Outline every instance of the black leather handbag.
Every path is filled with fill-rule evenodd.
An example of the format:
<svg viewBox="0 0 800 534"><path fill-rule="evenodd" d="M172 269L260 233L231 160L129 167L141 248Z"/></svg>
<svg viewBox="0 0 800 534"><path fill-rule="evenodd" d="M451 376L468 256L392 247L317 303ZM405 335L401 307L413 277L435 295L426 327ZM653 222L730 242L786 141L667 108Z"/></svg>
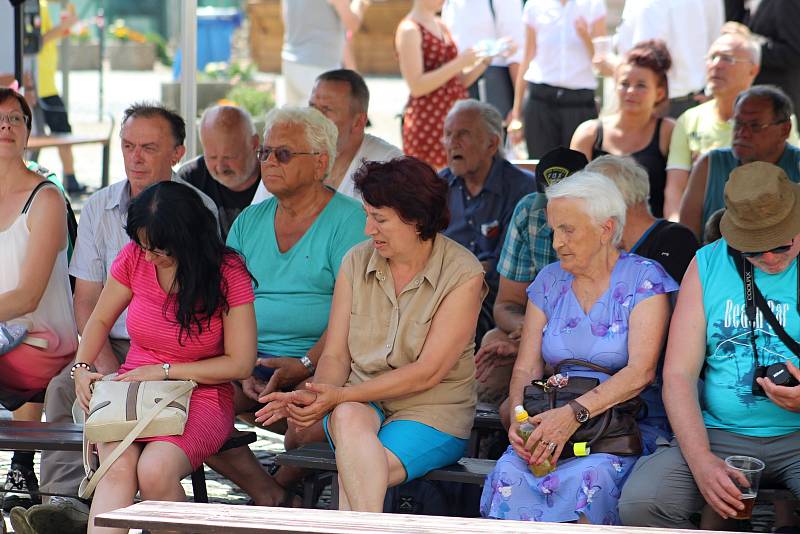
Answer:
<svg viewBox="0 0 800 534"><path fill-rule="evenodd" d="M637 421L646 417L647 407L639 395L616 405L602 413L594 416L580 426L571 437L562 451L561 458L568 458L575 455L573 446L577 443L585 444L589 448L591 453L605 453L624 456L637 456L642 454L643 450L641 435ZM536 380L524 389L523 407L531 416L566 405L599 385L599 379L591 377L571 376L563 387L555 387L548 384L547 380ZM561 368L565 366L581 367L611 375L615 373L604 367L586 361L574 359L564 359L554 369L554 374L558 374Z"/></svg>

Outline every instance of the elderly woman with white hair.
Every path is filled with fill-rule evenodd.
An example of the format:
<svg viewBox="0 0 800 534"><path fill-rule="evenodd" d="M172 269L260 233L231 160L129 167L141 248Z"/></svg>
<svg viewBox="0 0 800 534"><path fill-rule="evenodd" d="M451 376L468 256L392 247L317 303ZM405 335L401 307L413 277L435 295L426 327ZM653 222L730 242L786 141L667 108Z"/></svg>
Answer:
<svg viewBox="0 0 800 534"><path fill-rule="evenodd" d="M262 181L272 197L246 209L237 217L228 235L227 244L242 254L255 280L255 308L258 331L258 363L254 376L243 382L243 389L255 409L258 397L274 391L294 388L313 375L322 350L336 277L343 257L350 248L364 239L365 214L360 203L327 187L323 182L333 166L336 151L337 131L335 124L316 109L285 107L271 110L267 115L263 143L258 152ZM250 467L260 468L251 455L246 458L233 451L221 460L239 465L235 481L260 505L290 504L293 496L281 489L280 484L289 485L290 479L268 479L250 471ZM287 447L298 446L291 426L287 435ZM320 426L317 432L305 432L307 438L325 440ZM231 465L224 472L231 474Z"/></svg>
<svg viewBox="0 0 800 534"><path fill-rule="evenodd" d="M549 225L554 229L553 246L560 260L542 269L530 287L521 342L510 385L509 408L523 404L523 389L533 380L545 379L545 366L554 367L566 359L577 359L609 369L611 376L575 364L568 367L569 377L584 376L597 378L600 384L568 404L534 415L527 421L536 427L526 443L518 435L520 423L512 422L509 433L510 446L487 479L481 501L481 514L489 518L603 524L619 524L617 505L621 487L637 458L595 451L558 462L570 438L585 420L599 415L642 392L655 378L658 360L665 339L670 310L668 294L679 288L657 263L620 250L627 209L620 191L609 179L597 173L582 171L547 189ZM644 453L653 452L657 436L666 436L666 428L648 417L639 421ZM532 467L541 468L546 460L558 467L543 476L534 476Z"/></svg>
<svg viewBox="0 0 800 534"><path fill-rule="evenodd" d="M626 219L622 235L621 247L628 252L657 261L676 282L680 283L699 245L697 238L689 228L681 224L654 217L649 204L650 186L647 171L630 156L603 155L588 163L585 170L599 173L611 179L620 190L626 206Z"/></svg>

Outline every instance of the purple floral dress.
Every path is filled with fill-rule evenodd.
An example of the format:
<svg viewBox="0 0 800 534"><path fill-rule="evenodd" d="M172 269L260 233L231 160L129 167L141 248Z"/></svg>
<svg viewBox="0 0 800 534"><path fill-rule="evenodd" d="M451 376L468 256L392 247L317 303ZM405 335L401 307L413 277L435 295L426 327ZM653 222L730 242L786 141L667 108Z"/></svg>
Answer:
<svg viewBox="0 0 800 534"><path fill-rule="evenodd" d="M548 321L543 330L542 351L545 362L551 366L567 358L583 359L617 371L628 363L628 325L631 312L638 303L652 296L676 291L679 287L657 262L622 252L611 274L609 287L586 315L572 291L573 275L561 269L560 261L545 267L527 290L530 301L545 313ZM535 477L510 446L486 480L481 500L481 515L488 518L558 522L576 521L583 514L592 524L619 524L618 501L623 484L638 457L626 457L600 453L560 461L555 471L543 477ZM648 405L648 417L640 423L646 455L653 451L657 437L669 437L669 428L660 399L660 386L657 382L642 394ZM608 375L574 367L566 370L571 375L594 376L604 381Z"/></svg>

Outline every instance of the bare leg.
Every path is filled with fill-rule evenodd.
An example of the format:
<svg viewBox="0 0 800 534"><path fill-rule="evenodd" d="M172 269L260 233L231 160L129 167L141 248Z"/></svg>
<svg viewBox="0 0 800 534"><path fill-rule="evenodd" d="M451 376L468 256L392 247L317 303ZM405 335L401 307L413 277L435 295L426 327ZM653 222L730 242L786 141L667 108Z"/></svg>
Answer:
<svg viewBox="0 0 800 534"><path fill-rule="evenodd" d="M348 511L352 510L352 508L346 494L343 490L342 480L340 475L337 474L337 478L339 487L338 500L338 509L341 511Z"/></svg>
<svg viewBox="0 0 800 534"><path fill-rule="evenodd" d="M13 412L12 413L13 420L18 421L41 421L43 407L43 403L36 403L28 402Z"/></svg>
<svg viewBox="0 0 800 534"><path fill-rule="evenodd" d="M329 426L336 448L336 458L340 481L340 495L340 503L348 503L352 510L359 511L382 512L387 487L398 484L405 479L405 472L397 458L383 447L377 436L380 426L379 417L373 409L365 404L348 402L338 405L333 411L329 420Z"/></svg>
<svg viewBox="0 0 800 534"><path fill-rule="evenodd" d="M193 470L188 458L182 449L173 443L158 441L146 444L141 454L137 468L138 485L142 500L171 501L180 502L185 500L186 496L180 480L189 475Z"/></svg>
<svg viewBox="0 0 800 534"><path fill-rule="evenodd" d="M59 156L62 164L63 174L74 174L74 159L71 147L67 146L58 147Z"/></svg>
<svg viewBox="0 0 800 534"><path fill-rule="evenodd" d="M279 506L284 498L284 489L272 478L268 474L248 447L244 446L219 453L210 458L206 462L211 468L241 488L259 506Z"/></svg>
<svg viewBox="0 0 800 534"><path fill-rule="evenodd" d="M91 506L87 534L127 534L127 529L102 528L94 526L94 518L99 514L131 505L138 489L137 466L142 449L142 445L134 442L114 463L97 486ZM119 442L98 444L98 448L101 462L105 460L114 449Z"/></svg>

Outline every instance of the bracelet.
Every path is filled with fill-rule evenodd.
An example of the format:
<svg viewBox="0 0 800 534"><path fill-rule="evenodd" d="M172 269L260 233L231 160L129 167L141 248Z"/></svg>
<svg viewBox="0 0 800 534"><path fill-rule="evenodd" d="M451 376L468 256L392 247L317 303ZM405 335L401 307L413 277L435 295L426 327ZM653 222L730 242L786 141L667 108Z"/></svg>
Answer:
<svg viewBox="0 0 800 534"><path fill-rule="evenodd" d="M301 356L300 361L309 372L311 377L312 376L313 376L315 372L315 366L313 362L308 356L309 355L306 355L302 357Z"/></svg>
<svg viewBox="0 0 800 534"><path fill-rule="evenodd" d="M75 371L79 368L83 368L90 372L92 371L91 367L88 363L82 362L76 362L70 369L70 379L75 380L75 375L74 377Z"/></svg>

